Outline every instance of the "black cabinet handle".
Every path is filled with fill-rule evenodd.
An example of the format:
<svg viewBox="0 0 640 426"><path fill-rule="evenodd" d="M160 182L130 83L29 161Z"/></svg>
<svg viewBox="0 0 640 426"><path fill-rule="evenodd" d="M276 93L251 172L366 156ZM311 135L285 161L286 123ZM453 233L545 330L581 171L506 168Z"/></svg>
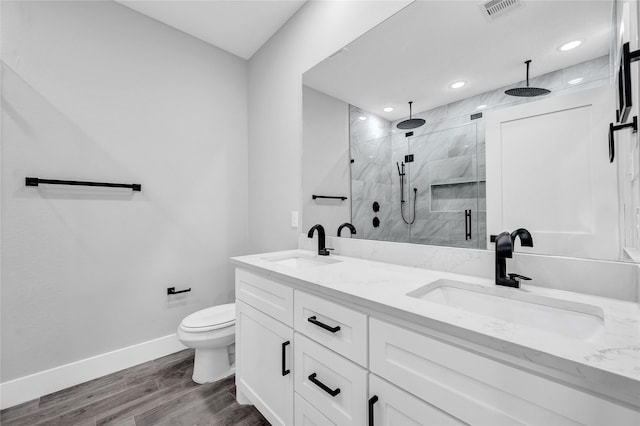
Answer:
<svg viewBox="0 0 640 426"><path fill-rule="evenodd" d="M290 340L282 343L282 376L286 376L290 373L290 369L286 369L286 347L290 344Z"/></svg>
<svg viewBox="0 0 640 426"><path fill-rule="evenodd" d="M375 395L369 399L368 406L368 411L369 409L368 416L368 422L369 426L374 426L374 405L378 400L379 399L377 395Z"/></svg>
<svg viewBox="0 0 640 426"><path fill-rule="evenodd" d="M341 391L339 387L334 390L328 387L317 379L316 380L317 373L313 373L307 377L313 383L329 394L333 397L337 396Z"/></svg>
<svg viewBox="0 0 640 426"><path fill-rule="evenodd" d="M313 316L308 318L308 321L314 324L315 325L320 327L333 333L339 332L338 331L342 328L339 326L332 327L317 320L316 317L317 316Z"/></svg>

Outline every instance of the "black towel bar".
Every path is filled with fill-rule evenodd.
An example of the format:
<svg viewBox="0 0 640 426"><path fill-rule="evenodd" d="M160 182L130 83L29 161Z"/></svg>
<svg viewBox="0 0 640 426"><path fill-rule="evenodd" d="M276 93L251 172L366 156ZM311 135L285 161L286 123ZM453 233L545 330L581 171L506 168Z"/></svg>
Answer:
<svg viewBox="0 0 640 426"><path fill-rule="evenodd" d="M312 195L312 198L313 200L318 199L339 199L343 201L348 199L347 198L346 196L330 196L316 195Z"/></svg>
<svg viewBox="0 0 640 426"><path fill-rule="evenodd" d="M141 184L130 184L108 183L100 182L78 181L66 180L44 179L33 177L25 177L25 186L37 186L40 184L50 184L63 185L84 186L107 187L129 188L135 191L141 191Z"/></svg>

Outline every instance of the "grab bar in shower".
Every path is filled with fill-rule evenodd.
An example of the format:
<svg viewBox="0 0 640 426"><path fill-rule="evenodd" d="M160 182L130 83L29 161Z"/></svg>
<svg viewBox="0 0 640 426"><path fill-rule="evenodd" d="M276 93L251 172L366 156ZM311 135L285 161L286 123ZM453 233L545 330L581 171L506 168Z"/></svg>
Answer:
<svg viewBox="0 0 640 426"><path fill-rule="evenodd" d="M44 179L33 177L25 177L25 186L37 186L40 184L70 185L75 186L83 186L106 187L129 188L135 191L141 191L141 184L131 184L109 183L101 182L79 181L66 180Z"/></svg>

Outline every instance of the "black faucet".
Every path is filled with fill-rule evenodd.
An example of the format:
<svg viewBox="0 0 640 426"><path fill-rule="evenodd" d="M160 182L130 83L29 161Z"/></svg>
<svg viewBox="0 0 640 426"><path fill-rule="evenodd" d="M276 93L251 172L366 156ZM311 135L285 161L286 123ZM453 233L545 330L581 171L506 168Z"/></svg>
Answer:
<svg viewBox="0 0 640 426"><path fill-rule="evenodd" d="M350 223L344 223L340 225L337 231L337 236L340 238L342 229L346 227L347 228L350 230L351 235L357 234L356 233L356 228Z"/></svg>
<svg viewBox="0 0 640 426"><path fill-rule="evenodd" d="M507 274L506 269L506 258L512 258L516 238L519 237L522 246L533 247L533 240L529 231L523 228L519 228L511 233L503 232L497 236L495 241L496 257L496 265L495 269L496 273L495 279L496 285L506 286L516 288L520 287L519 279L526 280L532 279L518 274L512 273Z"/></svg>
<svg viewBox="0 0 640 426"><path fill-rule="evenodd" d="M308 232L308 238L313 238L314 231L318 230L318 255L324 256L328 256L330 254L328 249L325 246L325 231L323 226L319 224L315 224Z"/></svg>

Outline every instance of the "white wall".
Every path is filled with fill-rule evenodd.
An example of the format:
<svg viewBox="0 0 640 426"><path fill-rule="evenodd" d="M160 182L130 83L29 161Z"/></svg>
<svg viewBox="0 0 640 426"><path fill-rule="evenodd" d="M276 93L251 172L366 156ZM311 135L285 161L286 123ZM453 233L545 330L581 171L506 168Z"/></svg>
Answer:
<svg viewBox="0 0 640 426"><path fill-rule="evenodd" d="M243 60L113 2L2 2L2 9L2 345L2 382L173 333L182 318L193 310L233 300L233 271L227 257L247 252L247 63ZM65 187L25 188L24 176L66 179L142 183L142 192ZM191 287L193 291L182 297L165 295L167 286Z"/></svg>
<svg viewBox="0 0 640 426"><path fill-rule="evenodd" d="M336 235L337 229L342 223L351 221L351 189L349 141L349 104L305 86L303 86L303 127L302 174L302 204L303 219L301 223L302 231L307 230L317 222L325 226L326 235ZM320 199L312 200L312 194L335 196L347 196L348 200ZM349 236L349 231L345 228L342 235Z"/></svg>
<svg viewBox="0 0 640 426"><path fill-rule="evenodd" d="M363 2L359 1L309 1L249 60L249 223L251 252L260 252L296 248L298 230L290 226L290 212L302 208L301 167L302 147L302 73L407 5L409 0Z"/></svg>

